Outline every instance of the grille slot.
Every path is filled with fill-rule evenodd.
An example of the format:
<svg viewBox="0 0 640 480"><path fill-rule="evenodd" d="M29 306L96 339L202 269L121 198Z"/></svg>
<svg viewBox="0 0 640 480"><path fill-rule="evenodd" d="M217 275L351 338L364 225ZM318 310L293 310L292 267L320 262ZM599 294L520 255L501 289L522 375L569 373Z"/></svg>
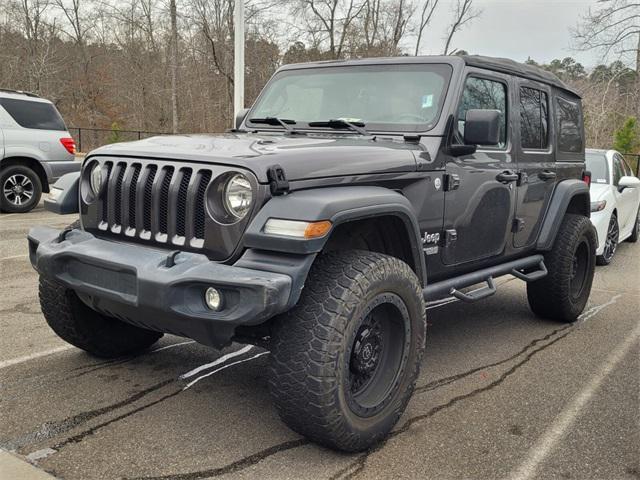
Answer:
<svg viewBox="0 0 640 480"><path fill-rule="evenodd" d="M138 160L130 163L119 160L105 160L105 187L98 203L96 213L100 221L98 227L113 234L125 235L158 243L189 246L193 248L202 248L204 244L204 235L206 228L205 191L212 179L212 172L208 167L196 168L189 166L173 166Z"/></svg>
<svg viewBox="0 0 640 480"><path fill-rule="evenodd" d="M128 225L131 229L136 227L136 201L137 189L138 181L141 169L141 165L135 164L129 192L129 206L128 210L129 214L129 220Z"/></svg>
<svg viewBox="0 0 640 480"><path fill-rule="evenodd" d="M144 230L151 231L151 218L152 196L152 188L155 178L157 171L157 165L151 165L147 167L148 169L148 175L146 183L144 189L144 201L143 226Z"/></svg>
<svg viewBox="0 0 640 480"><path fill-rule="evenodd" d="M195 208L195 223L194 234L195 238L204 238L205 224L205 198L204 198L207 186L211 180L212 175L210 171L204 171L201 176L196 195Z"/></svg>
<svg viewBox="0 0 640 480"><path fill-rule="evenodd" d="M178 193L177 202L176 227L176 234L183 237L185 236L185 230L186 226L185 223L187 192L192 173L191 169L183 169Z"/></svg>

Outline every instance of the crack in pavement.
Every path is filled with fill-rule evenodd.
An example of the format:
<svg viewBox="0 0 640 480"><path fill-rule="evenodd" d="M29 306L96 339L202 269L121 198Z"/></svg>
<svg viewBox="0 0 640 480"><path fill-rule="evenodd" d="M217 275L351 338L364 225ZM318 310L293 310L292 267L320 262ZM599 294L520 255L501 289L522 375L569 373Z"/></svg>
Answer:
<svg viewBox="0 0 640 480"><path fill-rule="evenodd" d="M159 476L126 477L126 480L197 480L212 477L216 477L243 470L256 464L269 457L284 451L291 450L311 443L308 439L302 438L281 443L260 451L231 463L221 467L198 471L184 473L163 475Z"/></svg>
<svg viewBox="0 0 640 480"><path fill-rule="evenodd" d="M56 422L47 422L41 425L38 429L2 445L2 448L9 450L20 448L29 444L48 439L77 427L97 417L133 403L147 395L167 385L176 381L175 379L168 379L151 386L121 401L96 409L77 414Z"/></svg>
<svg viewBox="0 0 640 480"><path fill-rule="evenodd" d="M195 480L219 476L240 471L255 465L269 457L284 451L291 450L311 443L304 438L280 443L261 451L233 462L225 466L192 472L143 477L133 477L127 480ZM549 339L559 332L572 328L573 323L554 330L543 337L536 338L514 355L500 361L475 368L466 372L434 381L416 389L416 393L433 390L451 383L484 369L500 365L513 360L539 343ZM356 467L353 463L330 478L335 479ZM534 351L530 356L552 344L569 333L568 332L553 341ZM445 407L436 407L427 413L429 417ZM388 438L392 438L400 433L392 432ZM402 427L398 432L403 432Z"/></svg>
<svg viewBox="0 0 640 480"><path fill-rule="evenodd" d="M450 384L480 371L502 365L511 361L520 356L539 343L548 340L556 334L570 328L574 325L570 324L554 330L543 337L537 338L533 340L512 356L506 358L495 362L471 369L471 370L436 380L415 388L414 393L418 394L434 390L440 387Z"/></svg>
<svg viewBox="0 0 640 480"><path fill-rule="evenodd" d="M501 384L523 366L530 361L530 359L538 353L550 347L571 333L574 330L568 330L551 341L530 352L519 362L506 371L495 380L484 386L462 395L455 396L447 402L434 407L427 412L410 418L398 429L391 432L382 442L358 457L355 461L332 477L331 480L344 479L353 479L363 472L369 457L380 450L392 439L405 433L415 424L433 416L439 412L449 408L464 400L471 398L493 389Z"/></svg>

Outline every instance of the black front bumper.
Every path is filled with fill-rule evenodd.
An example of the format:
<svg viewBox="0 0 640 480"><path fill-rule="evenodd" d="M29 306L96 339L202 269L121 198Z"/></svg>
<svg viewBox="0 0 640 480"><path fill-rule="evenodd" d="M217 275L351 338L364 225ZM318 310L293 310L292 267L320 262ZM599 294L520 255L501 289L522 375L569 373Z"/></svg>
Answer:
<svg viewBox="0 0 640 480"><path fill-rule="evenodd" d="M219 348L230 341L236 328L241 325L256 325L287 309L290 299L292 280L288 275L220 264L212 261L202 254L180 252L171 260L171 252L141 246L102 240L85 231L73 230L64 233L47 227L33 227L28 234L30 262L41 275L57 281L74 290L85 303L95 310L145 328L192 338L201 343ZM222 292L224 305L220 311L209 310L204 301L204 291L211 286Z"/></svg>

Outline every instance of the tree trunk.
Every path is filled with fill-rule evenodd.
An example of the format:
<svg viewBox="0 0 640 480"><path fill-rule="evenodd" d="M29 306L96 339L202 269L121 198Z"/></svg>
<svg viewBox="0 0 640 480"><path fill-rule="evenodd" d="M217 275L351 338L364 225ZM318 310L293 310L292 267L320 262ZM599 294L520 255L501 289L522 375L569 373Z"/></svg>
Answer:
<svg viewBox="0 0 640 480"><path fill-rule="evenodd" d="M172 114L172 133L178 133L178 115L177 92L177 78L178 56L178 43L177 20L177 15L176 0L170 0L171 33L170 65L171 73L171 92Z"/></svg>

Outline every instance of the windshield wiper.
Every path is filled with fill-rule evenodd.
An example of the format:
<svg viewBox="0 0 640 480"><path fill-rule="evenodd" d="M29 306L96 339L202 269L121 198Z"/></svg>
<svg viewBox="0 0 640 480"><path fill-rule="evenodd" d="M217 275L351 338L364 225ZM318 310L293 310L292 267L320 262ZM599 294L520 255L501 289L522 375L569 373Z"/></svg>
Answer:
<svg viewBox="0 0 640 480"><path fill-rule="evenodd" d="M295 130L289 125L296 124L296 120L287 119L283 119L276 117L266 117L264 118L252 118L248 120L252 123L260 123L264 124L277 126L279 125L289 132L294 132Z"/></svg>
<svg viewBox="0 0 640 480"><path fill-rule="evenodd" d="M335 129L350 129L359 133L362 135L370 135L363 127L366 125L362 122L350 122L346 120L342 119L331 119L327 121L308 122L310 127L327 127Z"/></svg>

